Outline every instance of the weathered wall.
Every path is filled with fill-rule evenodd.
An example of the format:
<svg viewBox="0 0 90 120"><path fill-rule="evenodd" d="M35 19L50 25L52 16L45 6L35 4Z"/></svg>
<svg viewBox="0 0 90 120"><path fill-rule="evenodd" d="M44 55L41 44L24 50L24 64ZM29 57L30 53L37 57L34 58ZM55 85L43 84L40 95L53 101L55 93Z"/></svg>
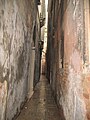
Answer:
<svg viewBox="0 0 90 120"><path fill-rule="evenodd" d="M36 26L36 36L35 41L36 45L38 44L38 40L40 36L40 32L39 19L37 10L36 5L34 0L6 0L4 1L0 0L0 120L11 120L17 112L19 112L22 104L28 96L29 93L31 88L30 87L34 84L31 81L30 83L31 78L33 79L31 75L30 77L32 67L34 67L34 65L32 65L32 58L35 56L32 49L34 43L33 36L34 26ZM30 86L27 84L29 84L33 84Z"/></svg>
<svg viewBox="0 0 90 120"><path fill-rule="evenodd" d="M84 80L89 78L90 77L86 78L86 73L84 73L85 69L88 71L88 67L84 68L86 60L86 52L87 54L87 59L88 57L88 53L86 50L86 43L89 44L85 38L85 32L84 34L85 26L84 6L84 1L78 0L61 0L61 2L58 0L57 2L50 0L49 3L49 17L48 22L49 20L48 27L48 35L47 64L48 67L47 70L48 71L47 76L51 84L55 96L57 100L57 102L62 109L64 116L66 120L85 120L89 119L89 112L90 108L89 101L89 95L90 91L86 91L89 90L89 80ZM87 102L88 104L88 112L87 109ZM88 86L87 84L86 86L87 82L88 81Z"/></svg>
<svg viewBox="0 0 90 120"><path fill-rule="evenodd" d="M84 20L85 24L85 50L84 55L85 53L84 57L85 55L85 59L84 62L85 60L83 67L83 94L86 105L87 115L87 119L89 120L90 118L90 1L88 0L84 0L84 18L85 22Z"/></svg>

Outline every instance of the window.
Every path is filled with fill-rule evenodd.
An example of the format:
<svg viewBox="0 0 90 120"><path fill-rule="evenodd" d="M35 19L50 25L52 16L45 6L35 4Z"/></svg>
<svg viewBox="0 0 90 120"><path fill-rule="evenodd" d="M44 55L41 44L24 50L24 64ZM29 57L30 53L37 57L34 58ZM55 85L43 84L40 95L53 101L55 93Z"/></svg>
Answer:
<svg viewBox="0 0 90 120"><path fill-rule="evenodd" d="M64 32L62 32L61 38L59 46L59 68L63 68L64 64Z"/></svg>
<svg viewBox="0 0 90 120"><path fill-rule="evenodd" d="M36 26L34 26L33 35L33 47L35 47L36 35Z"/></svg>

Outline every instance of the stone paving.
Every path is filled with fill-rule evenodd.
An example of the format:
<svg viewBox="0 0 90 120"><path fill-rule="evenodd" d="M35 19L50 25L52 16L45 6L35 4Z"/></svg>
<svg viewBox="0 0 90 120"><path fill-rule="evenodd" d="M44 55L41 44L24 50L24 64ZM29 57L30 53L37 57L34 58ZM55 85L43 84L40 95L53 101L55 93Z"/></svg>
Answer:
<svg viewBox="0 0 90 120"><path fill-rule="evenodd" d="M58 108L54 100L50 86L45 76L41 76L40 82L37 85L35 89L35 93L34 94L30 100L30 101L27 102L24 108L21 112L17 119L15 120L61 120Z"/></svg>

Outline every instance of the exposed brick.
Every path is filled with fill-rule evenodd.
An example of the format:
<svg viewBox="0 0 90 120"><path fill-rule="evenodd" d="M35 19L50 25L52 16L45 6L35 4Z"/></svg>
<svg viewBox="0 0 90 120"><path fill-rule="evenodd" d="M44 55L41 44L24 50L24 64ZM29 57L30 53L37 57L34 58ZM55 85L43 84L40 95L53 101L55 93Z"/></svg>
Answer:
<svg viewBox="0 0 90 120"><path fill-rule="evenodd" d="M89 99L89 94L83 93L84 97L87 99Z"/></svg>
<svg viewBox="0 0 90 120"><path fill-rule="evenodd" d="M47 56L47 67L48 65L50 69L47 70L48 76L49 74L48 79L49 77L52 84L53 82L53 88L57 88L59 89L54 89L54 94L61 92L61 96L59 93L57 97L59 102L59 105L61 105L63 109L65 114L65 118L68 120L85 120L86 118L86 104L85 100L86 98L88 102L89 98L89 88L89 82L85 81L83 77L83 65L85 57L84 54L87 51L84 51L86 46L85 41L85 36L84 31L85 33L84 18L84 5L83 1L77 0L78 1L73 0L67 1L69 0L56 0L58 1L53 0L49 0L48 13L48 37ZM57 72L60 66L60 73L58 72L56 73L56 70ZM83 92L85 91L84 97L85 99L83 99ZM58 81L59 84L54 84ZM55 30L53 30L53 27L55 27ZM53 73L55 73L56 76L55 77ZM53 38L52 36L54 35L55 37ZM63 69L63 71L62 73L61 69ZM51 70L52 72L52 73L50 72ZM55 49L54 47L55 45Z"/></svg>

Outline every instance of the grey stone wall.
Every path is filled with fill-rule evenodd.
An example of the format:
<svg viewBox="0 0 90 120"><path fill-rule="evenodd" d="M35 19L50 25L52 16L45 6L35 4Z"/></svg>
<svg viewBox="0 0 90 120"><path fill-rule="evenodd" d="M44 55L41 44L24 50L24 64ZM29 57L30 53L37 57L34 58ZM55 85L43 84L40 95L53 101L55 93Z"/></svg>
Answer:
<svg viewBox="0 0 90 120"><path fill-rule="evenodd" d="M4 1L0 0L0 120L11 120L14 116L16 113L20 111L20 107L21 105L25 100L28 96L30 88L29 89L28 82L29 84L32 77L30 76L30 72L33 66L32 65L32 57L33 37L33 31L35 24L36 26L36 43L34 44L38 44L38 40L40 36L40 31L38 11L34 0L6 0Z"/></svg>

